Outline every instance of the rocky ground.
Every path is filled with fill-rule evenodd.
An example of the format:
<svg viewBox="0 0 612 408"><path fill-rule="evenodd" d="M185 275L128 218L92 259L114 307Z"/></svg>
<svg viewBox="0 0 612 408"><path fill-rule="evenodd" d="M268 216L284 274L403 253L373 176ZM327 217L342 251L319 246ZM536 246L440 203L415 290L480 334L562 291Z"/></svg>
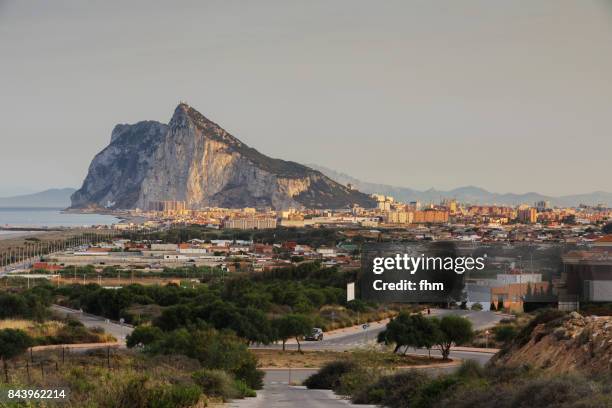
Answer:
<svg viewBox="0 0 612 408"><path fill-rule="evenodd" d="M571 371L580 371L586 373L608 373L612 366L612 317L583 316L576 312L566 315L552 314L547 318L535 319L533 323L524 329L513 343L494 358L491 363L495 365L516 365L529 364L536 368L544 369L559 373Z"/></svg>

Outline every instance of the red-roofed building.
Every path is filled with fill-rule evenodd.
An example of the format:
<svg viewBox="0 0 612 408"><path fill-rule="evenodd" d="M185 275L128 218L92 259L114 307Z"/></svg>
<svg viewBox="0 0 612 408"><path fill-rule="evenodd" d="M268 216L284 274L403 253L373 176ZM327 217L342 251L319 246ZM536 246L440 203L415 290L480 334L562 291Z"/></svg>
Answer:
<svg viewBox="0 0 612 408"><path fill-rule="evenodd" d="M42 270L50 272L53 272L61 270L63 268L59 265L51 264L49 264L46 262L37 262L33 264L32 269L33 270Z"/></svg>

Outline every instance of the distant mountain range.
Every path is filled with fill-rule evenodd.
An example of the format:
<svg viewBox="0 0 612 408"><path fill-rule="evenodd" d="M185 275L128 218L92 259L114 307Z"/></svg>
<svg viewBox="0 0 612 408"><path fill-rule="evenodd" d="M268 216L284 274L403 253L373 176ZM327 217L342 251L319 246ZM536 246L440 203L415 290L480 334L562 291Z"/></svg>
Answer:
<svg viewBox="0 0 612 408"><path fill-rule="evenodd" d="M70 197L76 190L72 188L63 188L59 189L50 189L40 192L31 194L0 198L0 207L43 207L66 208L70 206Z"/></svg>
<svg viewBox="0 0 612 408"><path fill-rule="evenodd" d="M437 202L444 198L455 199L461 202L477 204L500 204L507 205L532 204L538 201L545 200L556 206L576 206L582 204L595 205L600 203L612 208L612 193L600 191L586 194L567 195L558 197L548 196L533 192L522 194L507 193L505 194L493 193L481 188L472 186L462 187L447 191L432 189L421 191L405 187L401 187L384 184L365 182L350 176L319 165L310 164L309 167L318 171L333 180L343 185L350 184L362 192L370 194L382 194L392 196L396 199L403 202L420 201L424 203ZM0 207L45 207L66 208L71 206L70 196L77 191L73 188L50 189L36 193L9 197L0 197Z"/></svg>
<svg viewBox="0 0 612 408"><path fill-rule="evenodd" d="M442 198L453 199L465 203L511 205L527 204L532 205L538 201L550 201L551 205L562 207L577 206L581 204L593 205L602 204L612 208L612 193L600 191L584 194L569 195L557 197L543 195L535 192L531 192L522 194L508 193L503 194L493 193L481 188L473 186L466 186L447 191L432 189L421 191L409 188L361 181L348 175L319 165L309 164L311 168L315 169L341 184L350 184L357 189L365 193L389 195L402 202L419 201L424 203L433 202L438 203Z"/></svg>

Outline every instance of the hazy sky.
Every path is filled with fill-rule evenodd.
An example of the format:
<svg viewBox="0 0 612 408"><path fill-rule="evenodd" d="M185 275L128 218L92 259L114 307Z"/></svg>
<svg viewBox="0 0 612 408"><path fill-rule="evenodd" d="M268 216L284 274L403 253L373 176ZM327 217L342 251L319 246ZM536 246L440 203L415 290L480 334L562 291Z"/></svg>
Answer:
<svg viewBox="0 0 612 408"><path fill-rule="evenodd" d="M555 195L612 189L612 5L605 1L569 0L393 1L321 0L156 2L149 1L0 1L0 196L52 187L80 186L92 157L108 144L113 125L149 119L167 122L179 100L184 100L246 143L271 156L330 167L364 180L425 189L448 189L472 184L497 192L538 192Z"/></svg>

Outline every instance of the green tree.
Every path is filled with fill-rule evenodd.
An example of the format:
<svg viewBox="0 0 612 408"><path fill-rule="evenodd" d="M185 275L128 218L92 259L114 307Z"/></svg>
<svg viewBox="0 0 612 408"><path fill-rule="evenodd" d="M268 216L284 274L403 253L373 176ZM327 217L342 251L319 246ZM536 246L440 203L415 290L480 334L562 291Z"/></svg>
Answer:
<svg viewBox="0 0 612 408"><path fill-rule="evenodd" d="M438 337L437 328L432 321L419 314L412 315L407 312L401 312L399 315L391 320L384 331L380 332L377 339L379 343L391 344L395 344L394 352L396 352L402 347L406 347L404 355L410 347L418 348L423 347L430 349L435 344Z"/></svg>
<svg viewBox="0 0 612 408"><path fill-rule="evenodd" d="M448 359L450 352L452 346L466 343L473 338L474 334L471 323L468 319L454 315L443 316L441 319L432 319L438 328L438 337L436 343L438 344L444 360Z"/></svg>
<svg viewBox="0 0 612 408"><path fill-rule="evenodd" d="M158 327L152 326L137 326L131 334L127 336L126 340L126 344L128 348L132 348L136 346L141 345L145 346L161 339L164 333Z"/></svg>
<svg viewBox="0 0 612 408"><path fill-rule="evenodd" d="M276 331L277 338L282 341L283 351L285 351L286 341L290 338L295 338L298 345L298 351L301 352L300 338L311 333L313 329L312 321L306 316L298 314L289 314L273 321L273 325Z"/></svg>
<svg viewBox="0 0 612 408"><path fill-rule="evenodd" d="M33 345L33 340L28 334L21 330L13 329L4 329L0 331L0 357L2 360L4 371L8 382L7 361L24 353L27 349Z"/></svg>
<svg viewBox="0 0 612 408"><path fill-rule="evenodd" d="M11 318L24 316L27 311L27 304L24 298L21 296L9 293L0 294L0 318Z"/></svg>

